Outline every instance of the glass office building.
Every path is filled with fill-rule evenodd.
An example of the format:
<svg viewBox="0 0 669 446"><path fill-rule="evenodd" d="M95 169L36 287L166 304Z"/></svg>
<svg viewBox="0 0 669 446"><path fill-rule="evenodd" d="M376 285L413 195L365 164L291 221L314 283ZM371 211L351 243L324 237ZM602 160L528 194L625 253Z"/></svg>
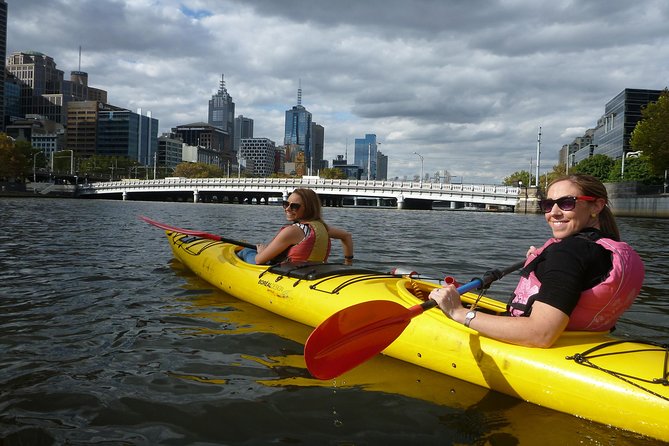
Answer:
<svg viewBox="0 0 669 446"><path fill-rule="evenodd" d="M366 180L377 180L377 143L375 134L366 134L364 138L355 138L354 157L354 163L362 169L362 174L361 179Z"/></svg>
<svg viewBox="0 0 669 446"><path fill-rule="evenodd" d="M594 150L593 154L602 154L615 159L621 159L623 154L631 150L629 143L632 132L642 117L642 108L649 103L657 101L662 91L658 90L625 89L606 104L604 115L598 120L593 139Z"/></svg>

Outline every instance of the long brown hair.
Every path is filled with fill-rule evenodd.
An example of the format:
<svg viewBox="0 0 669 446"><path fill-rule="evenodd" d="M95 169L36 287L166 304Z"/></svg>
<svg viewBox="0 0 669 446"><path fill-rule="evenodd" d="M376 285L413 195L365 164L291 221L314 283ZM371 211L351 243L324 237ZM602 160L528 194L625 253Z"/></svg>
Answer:
<svg viewBox="0 0 669 446"><path fill-rule="evenodd" d="M302 220L309 221L319 221L325 225L325 223L322 218L321 202L318 196L313 190L306 188L296 188L291 194L296 194L301 197L304 209Z"/></svg>
<svg viewBox="0 0 669 446"><path fill-rule="evenodd" d="M552 181L548 186L547 191L554 184L561 181L569 181L580 189L582 194L585 195L604 199L606 204L598 216L601 230L610 236L615 240L620 241L621 239L618 227L610 207L607 190L604 185L600 180L593 176L585 174L576 173L562 176Z"/></svg>

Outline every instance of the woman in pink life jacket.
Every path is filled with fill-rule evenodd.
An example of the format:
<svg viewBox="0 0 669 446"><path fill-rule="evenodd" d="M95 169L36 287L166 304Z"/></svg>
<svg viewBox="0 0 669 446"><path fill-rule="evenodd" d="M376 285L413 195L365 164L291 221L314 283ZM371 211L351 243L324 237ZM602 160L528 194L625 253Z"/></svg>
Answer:
<svg viewBox="0 0 669 446"><path fill-rule="evenodd" d="M603 331L612 329L620 316L632 303L640 291L644 276L643 262L632 248L620 240L619 230L609 206L606 188L598 179L589 175L573 174L556 179L548 187L545 199L539 202L553 236L540 248L530 247L520 280L508 307L508 316L493 315L465 308L454 286L450 285L431 291L430 298L436 301L444 313L456 322L462 323L483 335L514 344L536 347L550 347L565 330Z"/></svg>
<svg viewBox="0 0 669 446"><path fill-rule="evenodd" d="M290 224L283 227L269 244L257 244L257 250L245 248L238 252L238 256L248 263L266 264L277 259L289 262L325 262L328 258L330 251L332 238L340 240L343 247L344 263L351 264L353 259L353 241L350 233L337 227L326 225L321 216L321 204L318 196L313 190L305 188L297 188L289 195L288 200L283 203L285 215Z"/></svg>

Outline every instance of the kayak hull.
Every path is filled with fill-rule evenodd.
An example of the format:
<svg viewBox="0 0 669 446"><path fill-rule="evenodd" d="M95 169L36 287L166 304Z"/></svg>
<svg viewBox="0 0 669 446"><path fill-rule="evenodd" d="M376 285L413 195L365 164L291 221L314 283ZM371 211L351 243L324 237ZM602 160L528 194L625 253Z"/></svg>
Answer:
<svg viewBox="0 0 669 446"><path fill-rule="evenodd" d="M432 309L414 319L397 339L383 353L392 357L545 407L669 442L669 386L667 382L667 348L637 342L621 342L607 332L567 332L551 347L546 349L522 347L480 336L477 332L449 319L439 309ZM408 308L423 301L436 284L410 278L342 265L309 264L274 267L247 264L235 255L237 246L168 231L167 236L175 257L198 276L226 293L276 314L314 328L337 311L365 301L376 300L392 301ZM477 303L477 309L493 313L503 313L506 305L483 296ZM466 292L462 297L464 303L472 303L478 296ZM592 355L582 355L592 349Z"/></svg>

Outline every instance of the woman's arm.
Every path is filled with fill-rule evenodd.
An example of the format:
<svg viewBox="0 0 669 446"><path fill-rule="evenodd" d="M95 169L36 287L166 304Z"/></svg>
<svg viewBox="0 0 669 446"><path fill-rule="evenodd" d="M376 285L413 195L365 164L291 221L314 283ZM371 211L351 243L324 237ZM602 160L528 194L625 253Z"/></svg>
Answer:
<svg viewBox="0 0 669 446"><path fill-rule="evenodd" d="M354 253L353 248L353 239L351 233L340 228L332 226L328 226L328 235L332 238L341 240L345 260L344 263L348 264L352 263Z"/></svg>
<svg viewBox="0 0 669 446"><path fill-rule="evenodd" d="M517 317L493 315L477 311L475 318L470 321L470 327L485 336L509 343L531 347L539 347L546 348L551 346L559 337L565 329L569 321L569 317L561 311L549 305L539 301L535 301L532 306L532 311L529 317ZM461 300L456 288L452 284L442 288L438 288L432 291L429 297L437 302L439 306L445 314L458 323L464 323L465 317L469 310L462 306Z"/></svg>
<svg viewBox="0 0 669 446"><path fill-rule="evenodd" d="M304 232L296 226L292 225L280 231L269 244L265 245L261 244L257 245L258 253L256 256L256 264L265 264L281 254L288 248L301 242L304 238Z"/></svg>

